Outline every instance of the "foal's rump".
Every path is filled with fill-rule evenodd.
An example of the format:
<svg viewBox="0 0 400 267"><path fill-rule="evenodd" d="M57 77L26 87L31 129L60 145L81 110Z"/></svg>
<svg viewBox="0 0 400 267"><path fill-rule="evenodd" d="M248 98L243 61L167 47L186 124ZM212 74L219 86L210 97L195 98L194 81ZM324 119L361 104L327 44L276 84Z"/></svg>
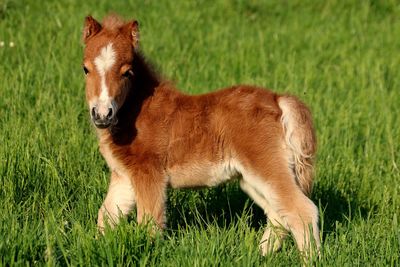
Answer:
<svg viewBox="0 0 400 267"><path fill-rule="evenodd" d="M313 179L313 159L316 149L316 140L310 111L298 98L288 95L279 95L265 89L248 86L239 86L227 90L226 100L230 109L233 105L237 110L225 114L224 119L232 135L233 145L233 149L239 154L240 160L243 164L259 170L269 171L265 169L266 165L273 166L279 166L286 165L294 175L297 184L303 192L307 195L311 192Z"/></svg>

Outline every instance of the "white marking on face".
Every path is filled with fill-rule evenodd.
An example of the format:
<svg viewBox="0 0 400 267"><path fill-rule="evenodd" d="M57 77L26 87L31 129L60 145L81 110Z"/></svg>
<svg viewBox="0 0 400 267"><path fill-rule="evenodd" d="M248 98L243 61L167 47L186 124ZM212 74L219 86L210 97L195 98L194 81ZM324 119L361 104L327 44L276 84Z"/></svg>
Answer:
<svg viewBox="0 0 400 267"><path fill-rule="evenodd" d="M112 43L108 43L108 44L100 50L100 55L95 58L94 62L97 70L100 75L101 81L101 92L99 97L98 110L99 113L105 113L102 115L108 114L108 109L111 104L111 99L109 95L109 90L106 83L106 73L111 69L114 64L116 60L116 54Z"/></svg>

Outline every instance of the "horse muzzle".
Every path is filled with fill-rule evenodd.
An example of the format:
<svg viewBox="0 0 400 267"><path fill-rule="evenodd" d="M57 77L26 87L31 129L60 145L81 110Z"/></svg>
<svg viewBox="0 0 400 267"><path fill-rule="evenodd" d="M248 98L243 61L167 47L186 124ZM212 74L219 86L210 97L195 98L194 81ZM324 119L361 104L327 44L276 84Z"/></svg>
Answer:
<svg viewBox="0 0 400 267"><path fill-rule="evenodd" d="M116 113L115 108L111 105L108 107L102 107L100 108L97 106L92 107L91 112L91 118L94 124L97 128L103 129L107 128L112 125L115 124L116 118Z"/></svg>

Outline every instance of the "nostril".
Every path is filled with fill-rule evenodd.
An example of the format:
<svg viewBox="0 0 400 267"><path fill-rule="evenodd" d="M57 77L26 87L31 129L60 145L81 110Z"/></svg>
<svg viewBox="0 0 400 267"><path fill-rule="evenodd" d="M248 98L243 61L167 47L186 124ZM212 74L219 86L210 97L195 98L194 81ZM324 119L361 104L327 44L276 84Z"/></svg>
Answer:
<svg viewBox="0 0 400 267"><path fill-rule="evenodd" d="M93 120L99 120L100 118L99 111L98 113L98 108L95 106L94 106L91 111L91 115Z"/></svg>
<svg viewBox="0 0 400 267"><path fill-rule="evenodd" d="M106 116L107 119L111 119L113 115L113 111L111 107L110 109L109 107L108 112Z"/></svg>
<svg viewBox="0 0 400 267"><path fill-rule="evenodd" d="M91 111L92 118L95 118L96 116L96 111L94 106Z"/></svg>

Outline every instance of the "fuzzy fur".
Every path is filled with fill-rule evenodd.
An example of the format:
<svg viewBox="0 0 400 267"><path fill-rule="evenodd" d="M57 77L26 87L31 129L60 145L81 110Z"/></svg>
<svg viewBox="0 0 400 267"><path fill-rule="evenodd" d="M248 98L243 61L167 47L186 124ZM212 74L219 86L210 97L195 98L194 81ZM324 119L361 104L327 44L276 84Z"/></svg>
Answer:
<svg viewBox="0 0 400 267"><path fill-rule="evenodd" d="M101 92L102 76L96 70L94 61L108 44L112 42L116 61L104 75L109 97L115 101L117 110L114 124L105 129L97 129L100 149L112 173L110 189L99 213L99 228L103 227L106 218L114 225L120 215L128 214L136 203L138 222L152 218L162 228L165 224L166 187L189 188L214 186L239 176L242 189L265 211L269 219L260 247L263 254L278 249L287 231L291 231L300 250L307 252L313 242L319 247L318 210L308 196L313 182L312 169L316 143L310 112L306 106L295 97L277 94L263 88L243 85L234 86L206 94L193 96L181 93L169 82L162 81L137 50L138 25L136 21L125 23L115 17L107 18L102 26L90 16L86 21L83 38L85 43L84 64L89 71L86 80L86 97L89 104L95 102ZM126 77L121 74L130 68L133 75Z"/></svg>

